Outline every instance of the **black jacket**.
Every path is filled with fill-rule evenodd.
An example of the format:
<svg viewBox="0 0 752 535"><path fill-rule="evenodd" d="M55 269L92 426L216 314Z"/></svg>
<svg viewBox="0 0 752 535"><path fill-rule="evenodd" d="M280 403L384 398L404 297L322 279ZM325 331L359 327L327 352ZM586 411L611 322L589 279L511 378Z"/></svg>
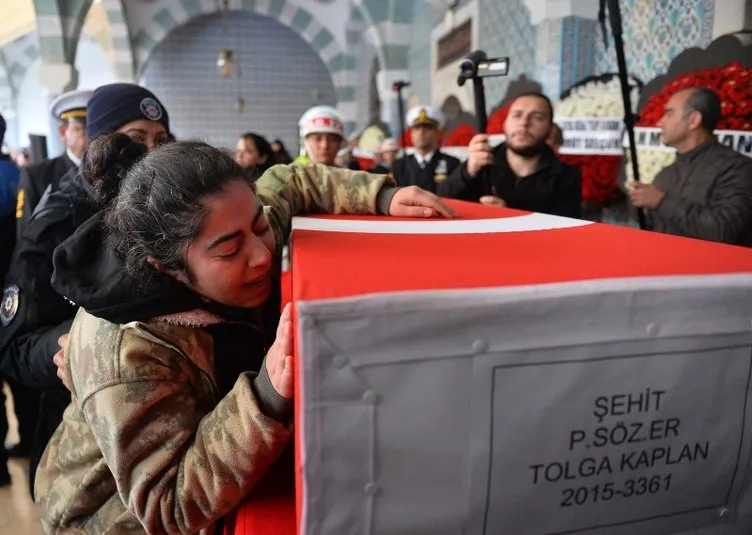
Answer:
<svg viewBox="0 0 752 535"><path fill-rule="evenodd" d="M476 177L471 177L467 174L466 163L458 167L449 179L440 184L437 192L440 196L476 202L483 196L492 195L503 199L508 207L517 209L575 218L581 218L581 175L578 169L562 163L550 148L545 147L539 167L533 174L523 178L517 177L508 164L506 156L506 144L501 144L493 150L494 164L484 167Z"/></svg>
<svg viewBox="0 0 752 535"><path fill-rule="evenodd" d="M723 145L714 138L687 153L678 155L676 162L663 169L654 179L654 185L666 195L655 211L648 212L653 217L653 229L658 232L750 247L752 243L752 159Z"/></svg>
<svg viewBox="0 0 752 535"><path fill-rule="evenodd" d="M393 174L398 186L408 186L415 185L428 191L437 192L437 188L440 188L441 183L447 180L460 166L460 161L456 158L437 150L424 168L421 167L414 155L408 155L396 160L393 167Z"/></svg>
<svg viewBox="0 0 752 535"><path fill-rule="evenodd" d="M58 157L25 167L21 172L19 180L19 202L16 216L18 220L16 233L19 238L24 228L27 224L37 205L48 187L54 190L59 188L61 179L67 172L76 167L75 163L64 153Z"/></svg>
<svg viewBox="0 0 752 535"><path fill-rule="evenodd" d="M47 443L62 419L63 413L70 401L70 394L58 378L53 358L58 349L58 338L69 331L76 308L51 287L54 249L71 235L95 210L91 187L78 169L72 169L61 178L59 188L48 187L18 239L11 266L5 281L5 297L16 295L17 309L2 310L3 325L0 329L0 374L27 387L43 391L30 457L30 483L32 494L36 468Z"/></svg>
<svg viewBox="0 0 752 535"><path fill-rule="evenodd" d="M50 281L53 271L52 259L55 248L71 235L81 223L90 217L95 209L90 187L83 176L75 169L68 172L61 180L59 189L46 191L16 244L10 269L5 281L5 295L18 293L18 306L15 313L4 313L5 324L0 330L0 374L31 388L43 390L60 384L52 358L58 349L57 337L67 332L76 309L52 288Z"/></svg>

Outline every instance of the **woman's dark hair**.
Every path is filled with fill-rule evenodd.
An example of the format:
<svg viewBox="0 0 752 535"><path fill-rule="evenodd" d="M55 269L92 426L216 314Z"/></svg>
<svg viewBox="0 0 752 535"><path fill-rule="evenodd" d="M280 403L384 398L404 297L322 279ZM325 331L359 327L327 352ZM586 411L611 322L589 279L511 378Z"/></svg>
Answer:
<svg viewBox="0 0 752 535"><path fill-rule="evenodd" d="M165 144L148 152L145 146L132 140L124 134L116 133L97 138L88 148L84 173L94 186L100 204L104 210L104 220L109 242L124 258L126 271L142 282L148 282L156 271L146 262L150 256L167 268L186 272L185 253L191 240L199 234L206 209L204 201L207 196L219 193L229 184L240 179L247 182L244 172L226 152L199 141L183 141Z"/></svg>
<svg viewBox="0 0 752 535"><path fill-rule="evenodd" d="M266 161L262 164L257 164L253 170L252 168L252 173L257 177L261 176L267 169L277 163L274 153L269 142L261 135L252 132L248 132L241 135L240 138L252 143L253 143L261 157L266 156Z"/></svg>
<svg viewBox="0 0 752 535"><path fill-rule="evenodd" d="M284 164L284 165L292 163L292 159L284 144L281 139L278 138L273 141L273 143L278 144L280 148L279 151L274 152L275 161L279 164Z"/></svg>

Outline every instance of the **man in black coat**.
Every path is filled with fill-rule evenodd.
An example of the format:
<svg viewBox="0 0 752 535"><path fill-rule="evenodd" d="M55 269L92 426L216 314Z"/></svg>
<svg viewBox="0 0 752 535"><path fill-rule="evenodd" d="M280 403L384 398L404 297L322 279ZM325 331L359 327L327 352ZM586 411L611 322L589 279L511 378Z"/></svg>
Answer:
<svg viewBox="0 0 752 535"><path fill-rule="evenodd" d="M19 183L18 200L16 211L17 224L16 235L20 236L22 230L48 186L52 185L52 189L59 187L61 177L70 170L79 167L86 144L85 126L87 113L86 108L92 93L90 90L75 90L61 95L52 103L51 112L54 117L61 121L59 132L64 142L66 149L64 153L54 158L30 165L23 169Z"/></svg>
<svg viewBox="0 0 752 535"><path fill-rule="evenodd" d="M546 141L553 126L553 108L549 98L539 93L527 93L516 98L512 104L505 125L506 142L493 149L489 146L488 135L478 134L471 140L467 162L457 168L450 178L439 185L437 192L441 196L524 210L574 218L581 218L581 175L579 170L560 161Z"/></svg>
<svg viewBox="0 0 752 535"><path fill-rule="evenodd" d="M5 285L0 316L0 375L28 387L43 391L30 457L30 483L33 490L35 472L40 458L51 436L61 421L63 413L70 401L70 394L58 378L53 358L59 348L58 338L68 332L77 308L52 288L51 281L53 270L53 253L56 247L76 231L79 226L97 211L92 184L81 169L72 169L62 178L58 190L47 189L19 238ZM152 92L133 84L109 84L98 88L89 100L86 130L87 141L115 131L121 132L146 145L150 149L168 141L169 122L167 113Z"/></svg>
<svg viewBox="0 0 752 535"><path fill-rule="evenodd" d="M416 106L410 110L407 116L407 123L410 128L411 139L414 147L414 153L395 160L392 172L398 185L403 186L416 185L421 188L433 192L437 192L437 187L451 175L461 165L459 160L439 150L439 132L444 120L443 114L438 110L430 106Z"/></svg>

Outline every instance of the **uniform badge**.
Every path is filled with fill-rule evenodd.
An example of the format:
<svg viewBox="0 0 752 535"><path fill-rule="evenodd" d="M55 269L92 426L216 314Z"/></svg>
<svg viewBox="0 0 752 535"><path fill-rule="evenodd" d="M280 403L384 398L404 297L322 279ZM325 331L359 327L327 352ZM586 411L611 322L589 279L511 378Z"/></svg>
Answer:
<svg viewBox="0 0 752 535"><path fill-rule="evenodd" d="M8 286L4 290L2 304L0 307L0 321L3 326L8 326L14 318L18 310L19 304L19 295L20 291L18 286L13 284Z"/></svg>
<svg viewBox="0 0 752 535"><path fill-rule="evenodd" d="M157 121L161 119L163 115L162 109L159 103L152 98L148 97L142 100L140 104L140 108L142 112L146 118L152 121Z"/></svg>
<svg viewBox="0 0 752 535"><path fill-rule="evenodd" d="M21 219L23 216L23 209L25 202L25 192L22 188L18 191L17 200L16 215L16 219Z"/></svg>
<svg viewBox="0 0 752 535"><path fill-rule="evenodd" d="M434 182L441 182L447 178L448 168L446 160L439 160L436 167L434 177Z"/></svg>

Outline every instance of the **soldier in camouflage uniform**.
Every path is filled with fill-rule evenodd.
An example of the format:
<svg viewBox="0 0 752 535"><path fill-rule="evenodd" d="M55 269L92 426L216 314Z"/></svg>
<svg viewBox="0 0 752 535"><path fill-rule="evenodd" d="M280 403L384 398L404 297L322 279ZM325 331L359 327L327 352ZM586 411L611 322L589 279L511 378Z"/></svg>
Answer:
<svg viewBox="0 0 752 535"><path fill-rule="evenodd" d="M42 458L36 480L36 495L44 504L42 521L45 533L217 533L223 516L237 505L274 463L289 441L293 384L289 309L280 318L278 288L275 280L281 247L290 231L292 215L308 212L383 214L410 216L452 215L436 196L415 188L393 188L389 177L318 166L274 166L257 183L255 193L229 155L198 142L178 142L151 151L133 151L128 138L115 134L92 143L90 163L114 161L106 155L119 154L138 160L133 166L121 156L117 169L88 168L105 210L88 221L55 252L54 288L82 307L72 325L65 364L73 400Z"/></svg>

